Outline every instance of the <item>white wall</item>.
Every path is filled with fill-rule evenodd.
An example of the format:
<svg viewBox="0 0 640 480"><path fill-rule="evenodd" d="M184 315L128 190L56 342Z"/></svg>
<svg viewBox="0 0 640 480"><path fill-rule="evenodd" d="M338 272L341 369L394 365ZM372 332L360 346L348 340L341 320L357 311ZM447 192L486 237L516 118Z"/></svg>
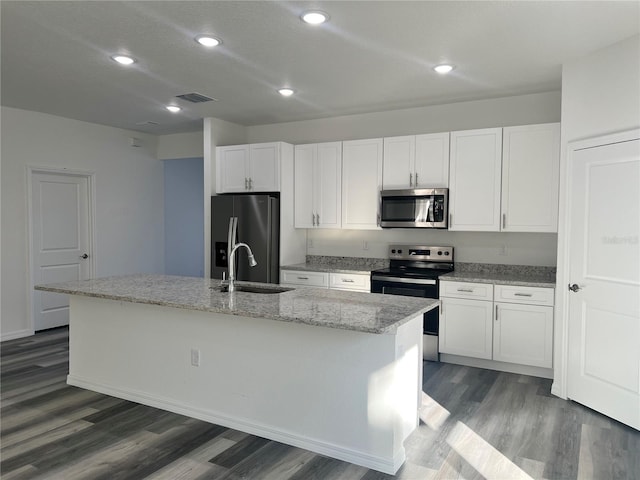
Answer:
<svg viewBox="0 0 640 480"><path fill-rule="evenodd" d="M561 159L559 228L558 237L557 282L560 286L569 284L567 233L563 219L569 214L567 193L570 180L566 173L566 158L568 144L573 141L632 129L640 127L640 36L635 36L621 42L597 51L586 57L574 60L563 65L561 144ZM553 393L566 399L566 347L567 335L567 289L558 289L556 295L554 345L554 376Z"/></svg>
<svg viewBox="0 0 640 480"><path fill-rule="evenodd" d="M247 127L247 139L249 143L273 141L282 141L294 144L347 140L459 130L552 122L560 122L560 91L455 103L424 107L328 118L322 119Z"/></svg>
<svg viewBox="0 0 640 480"><path fill-rule="evenodd" d="M560 92L543 93L440 105L434 106L305 121L247 127L247 141L253 143L279 140L295 144L449 131L490 127L555 122L560 121ZM342 256L387 257L386 246L391 243L430 243L456 246L456 257L458 261L485 263L521 264L545 266L555 266L557 234L488 233L411 230L360 231L344 230L315 230L308 231L308 254ZM369 250L363 250L363 241L369 242ZM506 255L499 255L505 245Z"/></svg>
<svg viewBox="0 0 640 480"><path fill-rule="evenodd" d="M28 111L2 107L1 112L1 185L2 205L1 230L1 278L2 296L0 326L2 339L32 334L28 269L27 166L80 170L95 173L95 225L96 251L93 252L96 276L118 275L139 272L164 272L163 165L156 158L156 137L139 133ZM129 139L133 136L142 140L142 147L131 147Z"/></svg>
<svg viewBox="0 0 640 480"><path fill-rule="evenodd" d="M184 133L176 134L162 135L158 137L157 148L157 158L163 160L168 160L184 158L200 158L204 156L204 134L202 130L197 132Z"/></svg>

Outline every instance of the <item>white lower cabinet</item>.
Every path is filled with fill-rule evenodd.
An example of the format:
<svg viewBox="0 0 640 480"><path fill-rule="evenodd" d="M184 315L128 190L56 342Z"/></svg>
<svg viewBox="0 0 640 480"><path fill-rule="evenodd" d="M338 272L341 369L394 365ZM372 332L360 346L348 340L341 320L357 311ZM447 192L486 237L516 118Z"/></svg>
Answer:
<svg viewBox="0 0 640 480"><path fill-rule="evenodd" d="M441 298L439 342L439 352L444 353L487 359L492 359L492 312L493 302L455 298Z"/></svg>
<svg viewBox="0 0 640 480"><path fill-rule="evenodd" d="M302 286L366 292L370 292L370 273L359 274L351 273L333 273L312 271L292 270L287 270L281 269L280 284L284 286L289 286L298 287Z"/></svg>
<svg viewBox="0 0 640 480"><path fill-rule="evenodd" d="M553 326L553 306L544 306L495 302L495 319L493 331L493 360L547 368L552 368Z"/></svg>
<svg viewBox="0 0 640 480"><path fill-rule="evenodd" d="M290 270L281 270L280 284L284 286L290 285L293 286L304 286L320 288L328 288L329 284L328 280L329 278L329 274L325 272L302 271Z"/></svg>
<svg viewBox="0 0 640 480"><path fill-rule="evenodd" d="M330 273L329 278L329 288L334 289L355 291L370 292L370 274Z"/></svg>
<svg viewBox="0 0 640 480"><path fill-rule="evenodd" d="M441 298L439 351L442 353L542 368L552 368L553 332L553 308L554 288L548 288L505 285L497 285L478 283L440 281Z"/></svg>

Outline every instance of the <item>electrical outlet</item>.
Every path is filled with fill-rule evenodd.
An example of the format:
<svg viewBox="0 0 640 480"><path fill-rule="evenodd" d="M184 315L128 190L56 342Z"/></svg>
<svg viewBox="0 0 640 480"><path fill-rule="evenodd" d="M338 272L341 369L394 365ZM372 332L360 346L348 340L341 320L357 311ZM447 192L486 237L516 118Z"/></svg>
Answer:
<svg viewBox="0 0 640 480"><path fill-rule="evenodd" d="M314 240L309 238L307 241L307 247L309 248L313 248L314 246L313 241Z"/></svg>
<svg viewBox="0 0 640 480"><path fill-rule="evenodd" d="M200 366L200 362L201 358L200 354L200 350L192 347L191 352L191 365L194 366Z"/></svg>
<svg viewBox="0 0 640 480"><path fill-rule="evenodd" d="M369 243L367 241L363 241L363 250L369 250Z"/></svg>
<svg viewBox="0 0 640 480"><path fill-rule="evenodd" d="M502 244L499 248L498 255L502 256L506 256L507 254L507 246L504 244Z"/></svg>

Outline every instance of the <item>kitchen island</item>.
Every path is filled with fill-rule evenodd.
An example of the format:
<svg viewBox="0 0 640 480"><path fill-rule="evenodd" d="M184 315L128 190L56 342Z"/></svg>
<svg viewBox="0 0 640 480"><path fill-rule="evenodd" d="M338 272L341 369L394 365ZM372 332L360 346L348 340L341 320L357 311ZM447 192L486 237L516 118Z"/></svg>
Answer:
<svg viewBox="0 0 640 480"><path fill-rule="evenodd" d="M39 290L70 294L70 349L69 384L171 411L292 445L387 473L395 473L405 460L404 441L417 425L422 379L422 314L436 306L436 300L308 288L292 289L279 293L221 292L218 280L158 275L136 275L38 286ZM277 286L252 284L276 292ZM253 286L238 281L238 286Z"/></svg>

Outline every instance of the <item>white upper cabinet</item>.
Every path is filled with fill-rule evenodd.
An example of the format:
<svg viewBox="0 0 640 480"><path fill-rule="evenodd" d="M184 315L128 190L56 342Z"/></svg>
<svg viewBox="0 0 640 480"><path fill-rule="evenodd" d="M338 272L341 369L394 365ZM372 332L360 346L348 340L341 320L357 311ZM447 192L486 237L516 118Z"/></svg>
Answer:
<svg viewBox="0 0 640 480"><path fill-rule="evenodd" d="M502 191L502 231L521 232L557 232L560 146L560 123L529 125L503 128Z"/></svg>
<svg viewBox="0 0 640 480"><path fill-rule="evenodd" d="M295 228L341 228L341 192L342 142L330 142L318 144L299 145L295 146Z"/></svg>
<svg viewBox="0 0 640 480"><path fill-rule="evenodd" d="M450 215L449 229L465 231L500 231L500 220L502 129L498 128L451 132L449 209Z"/></svg>
<svg viewBox="0 0 640 480"><path fill-rule="evenodd" d="M382 186L383 160L383 139L373 139L349 141L343 142L342 196L342 228L351 229L379 229L379 192Z"/></svg>
<svg viewBox="0 0 640 480"><path fill-rule="evenodd" d="M216 193L276 192L280 190L280 164L281 146L280 142L258 144L216 147Z"/></svg>
<svg viewBox="0 0 640 480"><path fill-rule="evenodd" d="M384 138L383 185L383 189L434 188L447 188L449 181L449 132L444 133L391 137Z"/></svg>

